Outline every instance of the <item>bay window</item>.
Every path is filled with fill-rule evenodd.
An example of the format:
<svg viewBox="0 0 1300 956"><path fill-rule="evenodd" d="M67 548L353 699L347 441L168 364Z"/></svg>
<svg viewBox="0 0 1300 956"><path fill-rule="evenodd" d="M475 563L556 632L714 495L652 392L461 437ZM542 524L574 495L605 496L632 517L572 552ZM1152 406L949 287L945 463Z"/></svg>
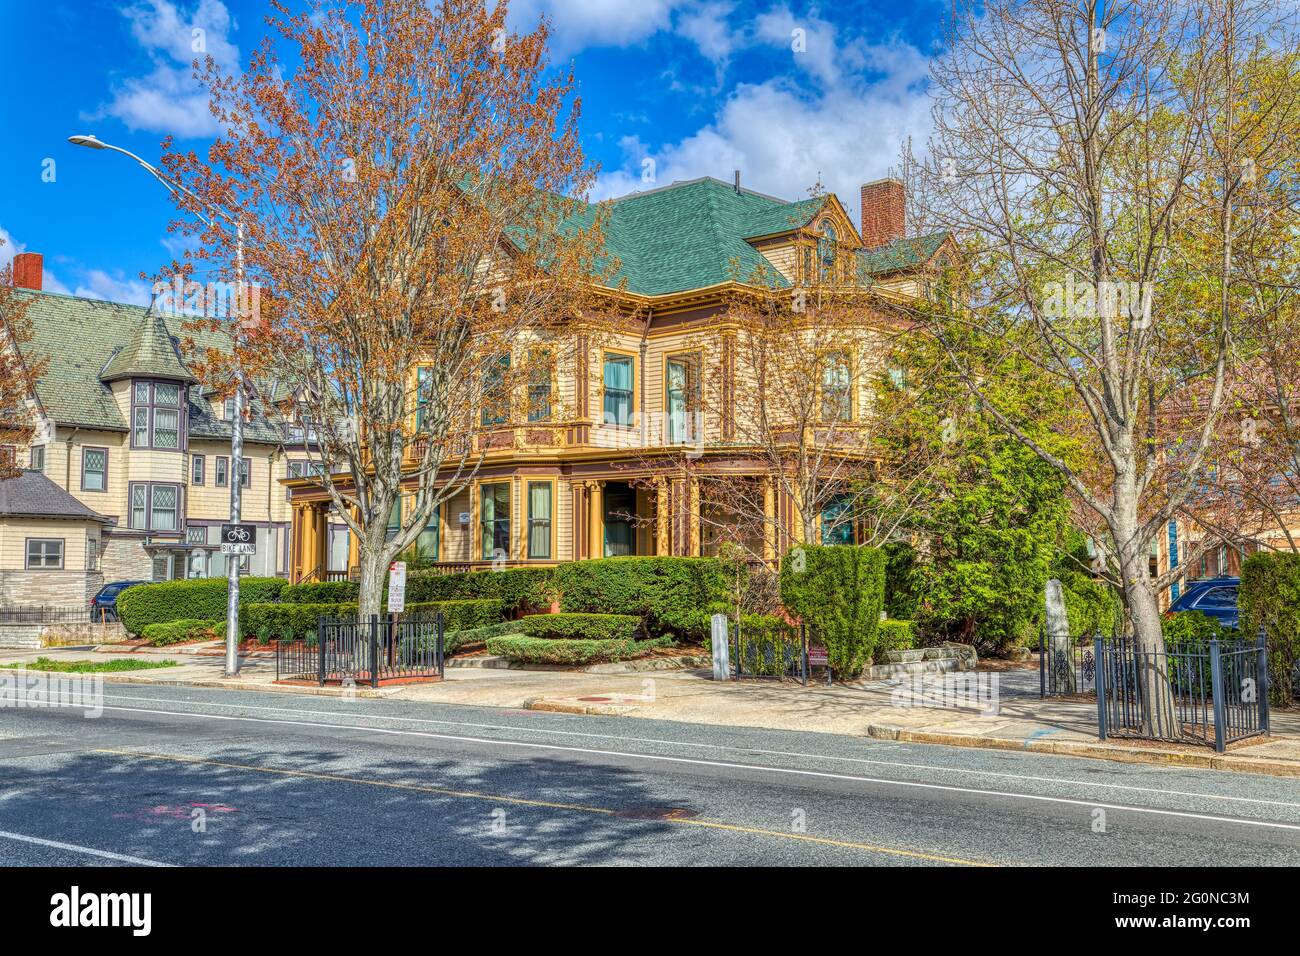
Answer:
<svg viewBox="0 0 1300 956"><path fill-rule="evenodd" d="M181 384L173 382L135 380L132 384L132 426L131 439L132 447L162 450L181 450L185 443L183 412L184 408L185 390Z"/></svg>
<svg viewBox="0 0 1300 956"><path fill-rule="evenodd" d="M180 485L169 483L132 482L129 487L129 498L130 512L128 525L131 529L154 532L175 532L180 530L182 494Z"/></svg>

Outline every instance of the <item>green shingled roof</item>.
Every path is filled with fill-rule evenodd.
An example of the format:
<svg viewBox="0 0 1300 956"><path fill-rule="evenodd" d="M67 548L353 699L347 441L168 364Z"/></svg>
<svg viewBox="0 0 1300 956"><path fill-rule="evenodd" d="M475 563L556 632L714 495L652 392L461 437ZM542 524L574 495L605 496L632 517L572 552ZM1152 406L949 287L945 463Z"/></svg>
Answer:
<svg viewBox="0 0 1300 956"><path fill-rule="evenodd" d="M620 260L621 269L613 282L626 278L628 291L650 296L707 287L736 278L734 266L739 265L739 278L745 278L767 261L745 238L794 228L792 218L806 221L817 210L805 208L809 203L791 203L742 189L712 178L702 178L623 197L613 201L605 238L608 253Z"/></svg>
<svg viewBox="0 0 1300 956"><path fill-rule="evenodd" d="M221 347L222 337L217 333L183 331L180 319L151 314L143 307L58 294L15 289L15 295L27 302L26 315L32 326L32 340L23 346L23 352L47 359L46 369L37 384L37 395L47 414L57 423L125 432L128 426L111 394L110 379L131 375L143 375L195 382L194 376L185 368L170 337L181 334L204 347ZM213 417L207 403L199 400L198 388L190 391L190 436L195 437L230 437L230 424ZM255 420L245 425L246 441L275 442L279 436L270 422Z"/></svg>
<svg viewBox="0 0 1300 956"><path fill-rule="evenodd" d="M896 271L917 267L929 261L938 251L950 234L946 232L938 232L923 236L901 239L873 249L859 250L859 277L866 279Z"/></svg>
<svg viewBox="0 0 1300 956"><path fill-rule="evenodd" d="M161 315L150 308L136 327L126 344L117 351L109 361L100 376L102 381L107 382L130 377L148 377L167 378L192 383L197 381L184 364L178 351L178 345Z"/></svg>

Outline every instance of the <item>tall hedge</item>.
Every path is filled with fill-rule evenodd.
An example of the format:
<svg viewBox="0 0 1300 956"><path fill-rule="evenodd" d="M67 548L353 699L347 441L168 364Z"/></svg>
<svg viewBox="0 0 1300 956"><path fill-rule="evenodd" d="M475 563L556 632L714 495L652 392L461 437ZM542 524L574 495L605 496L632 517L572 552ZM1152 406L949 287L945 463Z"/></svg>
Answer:
<svg viewBox="0 0 1300 956"><path fill-rule="evenodd" d="M502 600L509 614L532 608L548 608L553 598L552 568L507 568L509 569L448 573L429 570L408 572L406 596L408 601L432 601L494 598Z"/></svg>
<svg viewBox="0 0 1300 956"><path fill-rule="evenodd" d="M1242 565L1239 598L1239 623L1243 636L1253 640L1262 628L1266 633L1269 658L1270 700L1277 704L1290 704L1294 691L1292 676L1294 666L1300 654L1300 555L1292 553L1258 553L1248 558Z"/></svg>
<svg viewBox="0 0 1300 956"><path fill-rule="evenodd" d="M728 612L729 587L723 562L713 558L663 557L619 557L578 561L555 568L554 582L559 594L562 612L636 615L643 618L652 637L703 639L708 636L711 614Z"/></svg>
<svg viewBox="0 0 1300 956"><path fill-rule="evenodd" d="M880 550L872 547L843 545L819 546L808 545L793 548L783 557L780 576L781 598L786 608L805 623L810 639L822 642L827 649L830 666L843 677L857 677L872 659L884 597L886 555Z"/></svg>
<svg viewBox="0 0 1300 956"><path fill-rule="evenodd" d="M138 636L146 625L185 619L216 620L225 619L227 607L227 581L223 578L209 578L136 585L123 591L117 598L117 611L127 631ZM286 582L280 577L245 577L240 580L240 605L276 601Z"/></svg>

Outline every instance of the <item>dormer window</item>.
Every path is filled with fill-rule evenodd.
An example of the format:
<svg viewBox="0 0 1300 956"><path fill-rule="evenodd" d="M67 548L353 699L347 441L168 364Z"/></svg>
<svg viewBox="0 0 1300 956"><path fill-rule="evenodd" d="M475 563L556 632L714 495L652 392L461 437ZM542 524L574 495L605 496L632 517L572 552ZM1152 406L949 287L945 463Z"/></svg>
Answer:
<svg viewBox="0 0 1300 956"><path fill-rule="evenodd" d="M175 451L185 447L184 420L182 413L184 406L184 386L175 382L133 380L132 385L132 448L139 448Z"/></svg>
<svg viewBox="0 0 1300 956"><path fill-rule="evenodd" d="M832 222L828 219L822 221L820 228L821 238L819 245L819 256L821 275L823 279L833 278L834 274L838 237Z"/></svg>

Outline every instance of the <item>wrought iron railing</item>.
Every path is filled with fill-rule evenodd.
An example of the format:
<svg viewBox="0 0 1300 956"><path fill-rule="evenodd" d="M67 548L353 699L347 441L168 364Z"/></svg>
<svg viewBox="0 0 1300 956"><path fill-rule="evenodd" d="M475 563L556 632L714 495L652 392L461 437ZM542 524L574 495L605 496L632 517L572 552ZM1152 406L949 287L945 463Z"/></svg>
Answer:
<svg viewBox="0 0 1300 956"><path fill-rule="evenodd" d="M315 636L276 643L276 680L313 681L319 684L369 684L375 688L386 682L441 678L444 674L444 623L442 613L432 615L370 617L367 621L350 618L320 618Z"/></svg>
<svg viewBox="0 0 1300 956"><path fill-rule="evenodd" d="M807 685L809 673L809 659L807 635L803 624L797 630L769 629L762 631L748 630L739 625L729 627L729 643L728 654L735 677L794 678Z"/></svg>
<svg viewBox="0 0 1300 956"><path fill-rule="evenodd" d="M1179 642L1167 645L1164 652L1141 650L1130 638L1094 641L1099 738L1120 737L1212 745L1221 753L1230 743L1269 733L1267 650L1263 633L1256 642L1240 639Z"/></svg>

